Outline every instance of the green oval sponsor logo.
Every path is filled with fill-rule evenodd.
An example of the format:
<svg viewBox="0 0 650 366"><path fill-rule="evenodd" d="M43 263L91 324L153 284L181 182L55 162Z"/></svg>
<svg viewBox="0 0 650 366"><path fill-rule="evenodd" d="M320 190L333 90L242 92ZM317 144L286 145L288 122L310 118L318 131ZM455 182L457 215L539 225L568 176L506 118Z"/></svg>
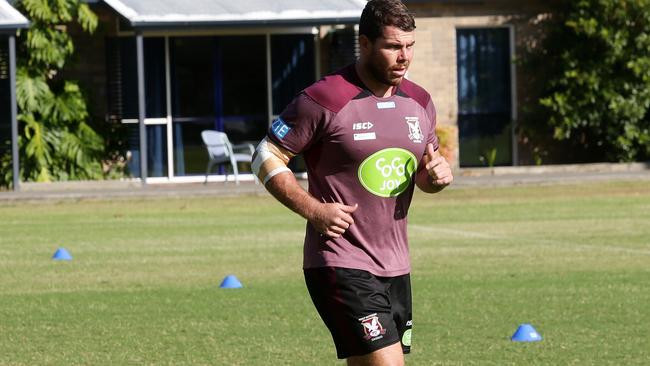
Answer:
<svg viewBox="0 0 650 366"><path fill-rule="evenodd" d="M397 196L406 190L416 169L417 164L417 160L414 154L407 150L399 148L387 148L374 153L364 160L361 164L358 170L358 175L360 182L365 189L374 194L381 197L393 197Z"/></svg>
<svg viewBox="0 0 650 366"><path fill-rule="evenodd" d="M407 329L404 333L402 339L402 344L405 346L410 347L411 345L411 335L412 331L411 329Z"/></svg>

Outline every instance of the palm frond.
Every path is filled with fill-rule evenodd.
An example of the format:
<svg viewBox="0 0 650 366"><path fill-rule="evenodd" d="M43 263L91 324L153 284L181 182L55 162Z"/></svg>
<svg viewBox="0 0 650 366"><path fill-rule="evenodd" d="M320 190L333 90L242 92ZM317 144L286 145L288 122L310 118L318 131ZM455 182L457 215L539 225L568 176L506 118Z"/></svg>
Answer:
<svg viewBox="0 0 650 366"><path fill-rule="evenodd" d="M18 106L21 110L32 111L38 111L42 106L44 101L52 99L53 95L51 90L44 77L34 76L30 76L26 68L24 67L19 67L16 76L16 94Z"/></svg>
<svg viewBox="0 0 650 366"><path fill-rule="evenodd" d="M53 100L53 107L48 117L56 124L64 124L77 123L80 121L84 121L88 116L87 107L85 101L78 85L72 82L65 82L63 92L56 96Z"/></svg>
<svg viewBox="0 0 650 366"><path fill-rule="evenodd" d="M93 33L97 27L98 23L98 19L96 14L90 9L88 5L84 3L85 4L80 4L77 12L77 16L79 23L86 32Z"/></svg>
<svg viewBox="0 0 650 366"><path fill-rule="evenodd" d="M31 19L34 19L44 21L49 21L56 20L56 16L54 12L50 6L47 0L21 0L22 3L29 14Z"/></svg>

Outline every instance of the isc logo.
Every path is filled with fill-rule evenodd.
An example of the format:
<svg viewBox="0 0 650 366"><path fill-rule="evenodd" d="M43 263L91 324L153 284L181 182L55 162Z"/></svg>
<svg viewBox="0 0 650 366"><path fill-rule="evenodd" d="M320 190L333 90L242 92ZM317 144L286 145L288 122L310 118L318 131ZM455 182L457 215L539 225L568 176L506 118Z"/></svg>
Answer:
<svg viewBox="0 0 650 366"><path fill-rule="evenodd" d="M359 122L353 124L353 130L367 130L371 129L374 125L370 122Z"/></svg>

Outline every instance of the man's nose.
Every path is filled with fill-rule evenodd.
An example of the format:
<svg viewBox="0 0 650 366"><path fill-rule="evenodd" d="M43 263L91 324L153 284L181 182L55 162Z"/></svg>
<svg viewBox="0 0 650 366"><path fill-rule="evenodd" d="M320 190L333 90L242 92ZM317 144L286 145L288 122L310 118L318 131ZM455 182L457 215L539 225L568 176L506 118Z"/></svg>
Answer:
<svg viewBox="0 0 650 366"><path fill-rule="evenodd" d="M406 47L402 47L398 52L397 62L403 62L407 60L407 51Z"/></svg>

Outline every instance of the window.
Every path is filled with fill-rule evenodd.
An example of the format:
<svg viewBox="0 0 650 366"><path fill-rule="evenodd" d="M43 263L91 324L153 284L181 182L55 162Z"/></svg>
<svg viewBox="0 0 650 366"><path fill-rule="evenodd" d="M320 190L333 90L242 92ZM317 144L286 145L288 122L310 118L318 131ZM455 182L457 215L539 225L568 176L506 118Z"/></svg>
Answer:
<svg viewBox="0 0 650 366"><path fill-rule="evenodd" d="M109 107L110 119L120 123L125 119L138 119L138 100L137 55L135 38L131 37L109 39L107 43L107 62L109 73ZM144 50L145 84L145 103L146 118L160 118L166 116L165 79L165 61L164 38L144 38L143 45Z"/></svg>
<svg viewBox="0 0 650 366"><path fill-rule="evenodd" d="M170 38L172 81L172 114L174 118L183 117L207 117L211 118L215 116L215 89L213 85L215 76L215 47L213 37L179 37L181 38Z"/></svg>
<svg viewBox="0 0 650 366"><path fill-rule="evenodd" d="M459 160L461 166L502 165L512 164L511 99L511 72L509 28L493 28L491 29L458 29L457 35L458 104L459 146L460 153Z"/></svg>
<svg viewBox="0 0 650 366"><path fill-rule="evenodd" d="M313 34L267 35L155 37L144 37L145 84L148 173L150 177L204 175L208 159L201 137L202 130L211 129L226 132L233 143L251 142L256 143L264 137L270 123L269 115L277 114L302 90L315 80L315 61L314 38ZM107 50L107 67L109 74L109 120L125 124L128 148L132 156L128 169L136 176L140 175L140 156L139 145L136 42L134 37L109 39ZM267 36L271 42L271 61L267 57ZM267 74L270 66L272 75ZM270 78L273 85L267 85ZM269 100L269 90L273 100Z"/></svg>
<svg viewBox="0 0 650 366"><path fill-rule="evenodd" d="M252 141L259 141L265 134L268 127L266 42L264 36L230 36L228 37L218 37L219 53L221 59L220 82L217 82L217 87L220 91L222 98L223 131L227 133L230 139L235 142Z"/></svg>
<svg viewBox="0 0 650 366"><path fill-rule="evenodd" d="M167 176L167 133L165 125L146 125L147 143L147 177L162 177ZM129 170L132 175L136 177L140 177L140 167L139 124L126 124L128 144L131 154L131 158L128 165Z"/></svg>
<svg viewBox="0 0 650 366"><path fill-rule="evenodd" d="M109 120L118 123L128 123L127 130L127 148L131 153L131 158L128 164L129 172L136 177L140 177L140 160L139 127L136 123L139 117L138 106L138 89L136 41L133 36L123 38L112 38L107 41L107 56L109 108ZM143 39L145 78L145 119L158 118L165 118L167 114L166 95L165 60L165 39L159 37ZM147 133L147 164L149 177L160 177L168 175L167 166L167 134L164 125L148 125L146 129Z"/></svg>
<svg viewBox="0 0 650 366"><path fill-rule="evenodd" d="M352 26L338 26L329 30L324 40L327 47L327 61L325 73L329 73L334 72L354 62L359 56L358 33Z"/></svg>
<svg viewBox="0 0 650 366"><path fill-rule="evenodd" d="M171 52L173 119L174 175L193 175L204 174L208 159L199 133L205 129L212 129L226 132L231 140L235 143L247 141L259 141L264 135L268 126L266 55L266 44L264 36L217 36L213 37L180 37L171 39Z"/></svg>
<svg viewBox="0 0 650 366"><path fill-rule="evenodd" d="M313 39L313 35L271 35L272 65L272 78L273 112L274 116L280 114L283 110L299 92L315 81L314 43Z"/></svg>
<svg viewBox="0 0 650 366"><path fill-rule="evenodd" d="M5 154L10 153L11 149L11 126L10 89L9 60L8 37L0 35L0 157Z"/></svg>

